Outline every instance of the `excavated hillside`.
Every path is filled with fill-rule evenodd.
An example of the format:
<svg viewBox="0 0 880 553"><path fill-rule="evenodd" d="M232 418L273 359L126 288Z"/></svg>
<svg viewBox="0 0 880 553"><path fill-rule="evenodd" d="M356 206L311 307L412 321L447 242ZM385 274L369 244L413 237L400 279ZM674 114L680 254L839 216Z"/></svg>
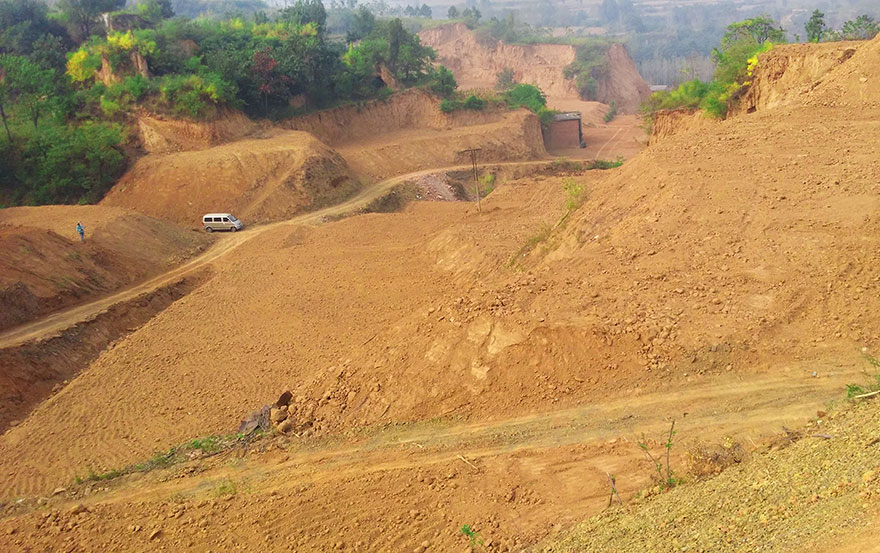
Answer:
<svg viewBox="0 0 880 553"><path fill-rule="evenodd" d="M171 224L125 209L94 206L43 206L0 209L0 243L4 254L0 258L0 331L101 294L166 271L202 249L209 243L209 237L193 233ZM79 220L86 228L86 242L81 244L74 228Z"/></svg>
<svg viewBox="0 0 880 553"><path fill-rule="evenodd" d="M849 59L861 44L857 42L832 42L819 44L795 44L775 46L771 51L761 55L760 60L752 79L753 84L732 108L731 115L747 113L790 103L797 101L811 90L836 67Z"/></svg>
<svg viewBox="0 0 880 553"><path fill-rule="evenodd" d="M444 115L439 108L441 100L419 89L401 92L384 101L374 101L358 106L344 106L283 121L275 125L254 122L233 111L213 122L168 121L142 114L139 123L141 141L149 152L126 173L102 201L102 205L127 207L190 227L200 226L201 215L210 212L232 212L249 224L287 219L298 213L341 201L355 192L361 184L433 167L460 165L469 161L461 150L480 147L480 161L536 159L546 156L538 117L525 110L489 109L479 112L464 110Z"/></svg>
<svg viewBox="0 0 880 553"><path fill-rule="evenodd" d="M242 140L207 149L169 154L152 154L141 159L120 180L102 201L102 205L125 207L191 227L201 227L201 214L213 212L232 212L250 224L287 218L300 211L340 201L357 190L360 184L343 159L334 151L306 132L268 132L263 137Z"/></svg>
<svg viewBox="0 0 880 553"><path fill-rule="evenodd" d="M438 62L452 70L460 87L464 89L490 89L494 87L498 73L507 68L513 69L516 82L538 85L547 96L551 107L557 107L554 103L580 99L573 81L565 78L562 70L575 60L576 50L571 45L545 44L517 45L496 41L487 44L478 40L475 34L462 23L436 27L420 32L419 37L423 43L435 49L438 54ZM650 93L649 87L638 73L633 61L622 44L611 45L607 53L608 75L598 81L596 99L605 104L615 101L623 113L635 113L639 105ZM559 109L569 109L564 106Z"/></svg>
<svg viewBox="0 0 880 553"><path fill-rule="evenodd" d="M386 101L373 101L364 106L345 106L283 121L281 127L310 132L339 152L356 173L369 180L381 179L424 169L469 163L469 159L460 151L470 148L480 148L480 161L500 161L538 159L546 156L539 119L526 110L509 110L503 107L491 108L482 111L460 110L449 113L440 112L440 99L420 89L411 89L394 95Z"/></svg>
<svg viewBox="0 0 880 553"><path fill-rule="evenodd" d="M0 435L0 499L7 518L0 522L0 547L50 549L62 540L72 549L263 551L276 545L304 551L452 551L470 548L461 525L472 526L488 552L520 552L546 544L546 551L816 551L826 537L842 539L877 527L876 405L825 420L828 401L843 398L846 384L867 382L865 354L877 354L880 319L880 197L880 111L876 89L878 40L860 45L801 100L709 124L685 125L616 170L537 175L501 184L477 208L458 202L415 203L401 213L374 213L318 226L276 225L222 256L209 280L102 353L90 366L20 424ZM561 532L608 505L610 474L626 502L650 484L654 469L635 442L641 438L660 455L671 418L676 420L675 451L728 442L742 464L717 478L592 520L559 547L553 544ZM185 463L165 470L73 486L73 477L126 466L199 436L234 432L243 416L272 402L286 389L292 397L272 415L285 418L287 432L202 460L206 452L190 444ZM762 444L785 429L775 449L804 438L778 455L763 456ZM220 305L229 315L204 322ZM584 203L569 213L566 199Z"/></svg>

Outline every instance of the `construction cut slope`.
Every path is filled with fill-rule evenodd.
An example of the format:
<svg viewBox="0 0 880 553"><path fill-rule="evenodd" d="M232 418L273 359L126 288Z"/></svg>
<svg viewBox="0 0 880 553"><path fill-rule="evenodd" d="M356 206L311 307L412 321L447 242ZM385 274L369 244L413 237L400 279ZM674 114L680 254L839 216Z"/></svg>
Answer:
<svg viewBox="0 0 880 553"><path fill-rule="evenodd" d="M44 206L0 209L0 248L5 253L0 259L0 330L17 325L99 294L109 292L131 283L161 273L178 264L206 246L210 238L183 229L173 224L121 208L98 206ZM74 227L79 220L86 228L86 242L81 244Z"/></svg>
<svg viewBox="0 0 880 553"><path fill-rule="evenodd" d="M556 108L555 102L580 99L573 81L565 78L563 71L576 58L576 48L570 45L554 44L517 45L496 41L486 44L478 40L475 34L462 23L436 27L420 32L419 37L423 43L436 49L440 63L452 70L460 87L464 89L493 89L498 73L508 68L513 69L516 81L538 86L547 95L550 107ZM610 46L606 55L608 67L608 73L597 81L596 101L607 104L614 100L623 113L635 113L639 105L650 93L649 87L638 73L632 60L623 45L615 44Z"/></svg>
<svg viewBox="0 0 880 553"><path fill-rule="evenodd" d="M269 132L262 138L246 139L203 150L146 156L137 162L102 200L101 205L126 207L189 227L199 227L203 213L218 212L232 212L247 223L263 222L288 218L300 211L340 201L355 192L360 186L357 178L338 154L308 133L291 131L281 132Z"/></svg>
<svg viewBox="0 0 880 553"><path fill-rule="evenodd" d="M775 46L768 52L761 55L752 79L752 84L741 98L732 107L730 115L752 112L802 100L803 96L813 89L819 80L829 75L830 71L850 58L863 43L855 42L831 42L819 44L795 44Z"/></svg>
<svg viewBox="0 0 880 553"><path fill-rule="evenodd" d="M378 180L425 169L462 164L471 161L462 151L469 148L480 148L479 158L480 162L538 159L546 156L539 119L525 109L512 110L502 107L490 107L482 111L462 110L446 113L440 111L440 98L419 89L409 89L383 101L373 101L361 106L344 106L286 120L279 124L283 127L312 133L339 152L357 174L368 180Z"/></svg>

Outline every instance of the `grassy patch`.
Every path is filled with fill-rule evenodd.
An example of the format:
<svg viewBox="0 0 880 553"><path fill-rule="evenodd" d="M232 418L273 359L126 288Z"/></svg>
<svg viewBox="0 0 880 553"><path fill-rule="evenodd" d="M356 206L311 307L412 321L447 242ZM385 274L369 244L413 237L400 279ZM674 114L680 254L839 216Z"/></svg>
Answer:
<svg viewBox="0 0 880 553"><path fill-rule="evenodd" d="M871 368L871 372L866 372L866 376L870 379L866 384L847 384L847 398L852 400L858 396L871 393L880 390L880 361L874 356L866 351L862 351L862 355Z"/></svg>
<svg viewBox="0 0 880 553"><path fill-rule="evenodd" d="M74 480L77 484L112 480L130 474L147 472L157 469L166 468L191 459L196 455L203 457L215 455L242 445L251 443L264 435L261 431L248 435L237 433L220 436L211 436L194 439L163 452L157 452L149 459L120 468L102 472L97 472L90 468L84 477L77 476Z"/></svg>
<svg viewBox="0 0 880 553"><path fill-rule="evenodd" d="M511 267L515 266L518 262L532 251L540 244L546 241L549 237L553 229L549 224L544 224L538 232L529 238L511 258L508 265Z"/></svg>

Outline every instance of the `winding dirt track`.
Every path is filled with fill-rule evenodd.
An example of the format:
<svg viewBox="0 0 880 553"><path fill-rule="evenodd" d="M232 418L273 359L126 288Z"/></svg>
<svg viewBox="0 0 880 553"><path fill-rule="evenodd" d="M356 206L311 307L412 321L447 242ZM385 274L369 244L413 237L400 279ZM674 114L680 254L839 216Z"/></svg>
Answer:
<svg viewBox="0 0 880 553"><path fill-rule="evenodd" d="M360 209L398 185L412 178L440 172L470 169L471 165L460 165L422 170L387 179L365 187L358 194L343 202L287 220L248 228L245 232L231 233L217 241L215 245L199 256L178 267L144 282L104 297L48 316L30 323L19 326L0 334L0 349L14 347L32 340L41 340L54 335L76 324L90 319L116 304L153 291L222 257L244 243L269 230L280 226L313 224L327 217L343 215ZM547 164L551 161L546 160L487 163L482 166L514 166Z"/></svg>

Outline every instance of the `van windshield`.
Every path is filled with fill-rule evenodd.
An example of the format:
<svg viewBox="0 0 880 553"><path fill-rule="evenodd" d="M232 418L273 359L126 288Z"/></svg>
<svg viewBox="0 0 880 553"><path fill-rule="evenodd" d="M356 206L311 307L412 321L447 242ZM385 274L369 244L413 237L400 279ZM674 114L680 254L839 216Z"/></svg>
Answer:
<svg viewBox="0 0 880 553"><path fill-rule="evenodd" d="M233 222L237 221L236 217L232 215L229 215L229 220L233 221Z"/></svg>

